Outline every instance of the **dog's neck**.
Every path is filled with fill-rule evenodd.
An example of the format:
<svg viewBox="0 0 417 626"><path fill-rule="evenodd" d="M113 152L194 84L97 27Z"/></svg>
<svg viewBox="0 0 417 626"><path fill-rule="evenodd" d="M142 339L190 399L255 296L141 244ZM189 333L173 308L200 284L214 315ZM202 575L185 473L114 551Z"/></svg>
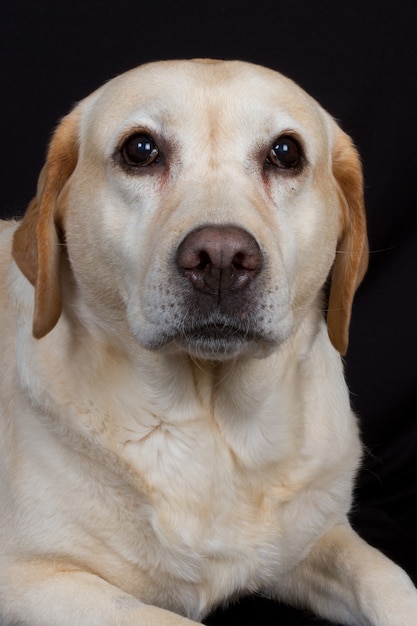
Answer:
<svg viewBox="0 0 417 626"><path fill-rule="evenodd" d="M157 425L166 424L181 428L194 422L214 421L229 445L238 451L248 465L276 460L282 435L288 428L289 421L299 423L300 433L305 419L304 399L307 395L319 404L317 413L328 411L325 398L331 396L335 378L343 377L340 358L330 343L325 326L317 309L305 318L292 338L263 359L254 359L247 355L223 362L198 361L184 352L151 352L142 348L124 333L111 337L98 329L94 332L74 322L73 318L63 316L54 330L41 340L33 339L29 323L19 328L17 342L31 347L21 352L18 364L20 384L30 390L30 401L57 423L79 430L88 429L93 422L97 425L97 414L106 426L102 431L115 439L146 437ZM62 367L62 354L74 364L70 370ZM323 385L329 389L316 399L315 387L323 389ZM67 397L76 398L76 407L67 402ZM50 381L47 388L41 384L42 379ZM95 422L88 417L95 414ZM281 450L284 457L289 450ZM263 434L268 432L268 442Z"/></svg>

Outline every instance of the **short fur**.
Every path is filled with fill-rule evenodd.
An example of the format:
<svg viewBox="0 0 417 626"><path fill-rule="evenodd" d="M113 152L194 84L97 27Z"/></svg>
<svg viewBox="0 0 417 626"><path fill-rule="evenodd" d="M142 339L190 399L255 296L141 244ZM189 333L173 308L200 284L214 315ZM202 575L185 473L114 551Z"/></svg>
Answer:
<svg viewBox="0 0 417 626"><path fill-rule="evenodd" d="M417 592L405 573L354 533L348 522L353 483L361 455L356 421L350 409L341 358L347 348L352 299L368 264L361 164L351 141L316 102L291 81L270 70L238 62L196 61L148 64L114 79L77 105L56 129L35 197L21 223L3 223L0 233L1 370L0 623L34 626L105 625L178 626L200 620L214 607L244 592L256 591L303 606L340 623L380 626L414 626L417 622ZM236 245L240 256L248 240L257 259L234 264L226 285L215 297L200 279L200 267L185 264L197 254L195 233L201 231L218 246L221 273L226 271L225 254ZM127 137L139 132L151 137L160 151L157 160L142 167L126 162L122 147ZM271 164L271 148L279 137L294 137L301 152L296 168ZM327 322L324 315L324 287L330 277Z"/></svg>

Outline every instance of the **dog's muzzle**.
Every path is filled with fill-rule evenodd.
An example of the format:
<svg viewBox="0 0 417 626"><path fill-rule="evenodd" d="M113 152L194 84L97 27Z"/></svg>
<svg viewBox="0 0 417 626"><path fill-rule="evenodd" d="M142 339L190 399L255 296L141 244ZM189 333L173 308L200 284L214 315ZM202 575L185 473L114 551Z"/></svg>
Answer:
<svg viewBox="0 0 417 626"><path fill-rule="evenodd" d="M205 225L188 233L178 247L176 258L177 269L183 279L183 284L187 295L188 305L181 333L181 340L189 350L196 354L208 357L224 357L240 351L245 344L256 339L250 313L253 309L254 291L253 286L256 278L261 272L264 262L261 250L253 236L241 228L233 225Z"/></svg>

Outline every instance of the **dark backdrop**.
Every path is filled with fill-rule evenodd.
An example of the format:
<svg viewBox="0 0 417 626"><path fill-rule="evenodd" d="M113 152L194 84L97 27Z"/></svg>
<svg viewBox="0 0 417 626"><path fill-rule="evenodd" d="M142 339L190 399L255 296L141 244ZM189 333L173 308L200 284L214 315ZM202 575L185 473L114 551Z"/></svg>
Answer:
<svg viewBox="0 0 417 626"><path fill-rule="evenodd" d="M293 77L334 115L359 146L364 163L371 257L370 270L357 296L346 364L353 404L360 417L366 451L364 469L359 477L356 504L351 518L361 534L405 567L417 583L417 421L415 417L417 390L417 179L417 2L379 0L300 0L296 2L165 0L144 2L97 0L64 3L58 1L6 0L0 9L0 39L2 66L1 97L1 216L6 217L21 215L33 193L51 131L58 119L76 102L113 75L146 61L164 58L203 56L238 58L268 65ZM213 617L209 623L235 625L254 619L263 624L321 624L304 615L258 598L246 600Z"/></svg>

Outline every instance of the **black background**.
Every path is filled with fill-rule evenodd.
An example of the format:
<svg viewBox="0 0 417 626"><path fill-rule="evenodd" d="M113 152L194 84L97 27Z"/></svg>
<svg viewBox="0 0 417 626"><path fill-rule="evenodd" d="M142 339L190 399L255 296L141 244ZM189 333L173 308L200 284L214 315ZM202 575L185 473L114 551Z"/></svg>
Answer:
<svg viewBox="0 0 417 626"><path fill-rule="evenodd" d="M417 2L301 0L297 2L202 1L191 0L63 2L24 0L11 5L9 0L0 7L0 48L2 62L1 99L1 217L20 216L34 193L48 140L57 121L77 101L114 75L146 61L166 58L197 57L237 58L267 65L292 77L323 104L355 140L364 162L371 257L369 272L356 297L346 369L354 407L359 415L366 449L364 468L360 476L352 519L361 534L405 567L417 583L417 421L416 417L417 369ZM207 620L212 624L238 625L253 620L263 624L321 624L305 615L259 598L245 600Z"/></svg>

